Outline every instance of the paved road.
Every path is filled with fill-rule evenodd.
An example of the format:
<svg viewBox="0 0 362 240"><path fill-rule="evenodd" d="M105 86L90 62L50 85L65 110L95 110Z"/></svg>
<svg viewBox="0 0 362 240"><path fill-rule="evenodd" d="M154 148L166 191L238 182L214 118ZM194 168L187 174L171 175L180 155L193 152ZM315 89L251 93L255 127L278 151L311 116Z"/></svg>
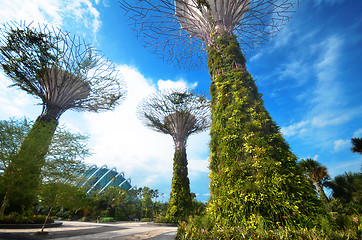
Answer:
<svg viewBox="0 0 362 240"><path fill-rule="evenodd" d="M177 229L176 227L167 226L149 223L131 222L103 223L96 223L69 221L62 221L63 225L60 227L44 229L50 234L46 235L36 235L35 233L41 229L0 229L0 240L13 239L29 240L36 239L78 240L87 239L85 240L100 239L123 240L139 240L143 239L156 240L169 240L174 239Z"/></svg>

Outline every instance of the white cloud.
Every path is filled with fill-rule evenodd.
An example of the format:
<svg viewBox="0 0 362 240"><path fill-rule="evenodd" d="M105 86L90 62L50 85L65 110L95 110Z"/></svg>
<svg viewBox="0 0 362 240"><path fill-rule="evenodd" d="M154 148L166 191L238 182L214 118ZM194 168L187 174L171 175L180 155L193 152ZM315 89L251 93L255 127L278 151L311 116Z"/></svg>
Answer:
<svg viewBox="0 0 362 240"><path fill-rule="evenodd" d="M301 121L297 123L294 123L286 127L282 127L281 130L282 134L287 137L292 136L299 135L303 133L304 133L306 128L309 123L309 121Z"/></svg>
<svg viewBox="0 0 362 240"><path fill-rule="evenodd" d="M72 26L72 29L63 29L71 32L75 34L84 35L84 31L80 29L84 27L92 31L93 39L101 26L100 14L96 8L95 8L90 0L49 0L45 1L41 0L31 0L27 1L21 0L0 0L0 14L1 18L0 22L21 21L25 21L28 23L33 22L43 24L48 24L62 28L65 24L69 27Z"/></svg>
<svg viewBox="0 0 362 240"><path fill-rule="evenodd" d="M332 144L335 151L339 151L343 146L342 142L338 141L334 142L331 130L325 130L329 127L333 127L337 128L344 125L349 121L362 114L362 108L346 107L348 103L348 98L344 91L343 85L339 76L340 72L338 63L342 52L344 41L341 36L332 35L327 37L319 44L307 47L305 49L313 48L313 51L320 53L318 58L314 59L312 64L305 65L301 75L297 74L300 60L291 61L285 73L285 77L295 75L301 82L304 74L309 72L310 77L314 75L314 87L310 90L303 94L303 99L307 110L298 122L293 122L288 126L282 127L282 133L287 137L294 136L312 141L318 139L317 144L329 145ZM301 99L299 94L296 99ZM322 138L326 141L321 141Z"/></svg>
<svg viewBox="0 0 362 240"><path fill-rule="evenodd" d="M177 81L168 80L164 80L160 79L157 83L158 87L159 90L172 89L193 89L197 86L197 82L191 84L182 79L181 79Z"/></svg>
<svg viewBox="0 0 362 240"><path fill-rule="evenodd" d="M17 88L18 87L14 87L8 88L12 83L4 74L0 72L0 115L1 119L8 119L8 116L15 117L21 117L26 116L31 119L34 120L36 116L40 114L41 110L41 106L35 104L41 102L34 97Z"/></svg>
<svg viewBox="0 0 362 240"><path fill-rule="evenodd" d="M353 137L362 137L362 128L360 129L358 129L358 130L354 132Z"/></svg>
<svg viewBox="0 0 362 240"><path fill-rule="evenodd" d="M338 140L334 141L334 152L338 152L347 148L350 144L350 139L345 139L347 140Z"/></svg>

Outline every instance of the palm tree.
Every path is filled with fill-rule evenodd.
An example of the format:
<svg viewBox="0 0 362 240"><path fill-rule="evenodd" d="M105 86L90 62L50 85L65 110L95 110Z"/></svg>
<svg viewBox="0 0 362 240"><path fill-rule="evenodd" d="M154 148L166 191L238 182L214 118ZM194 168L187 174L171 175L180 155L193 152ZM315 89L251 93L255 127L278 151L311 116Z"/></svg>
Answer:
<svg viewBox="0 0 362 240"><path fill-rule="evenodd" d="M353 147L351 149L352 152L362 154L362 138L352 138L351 140Z"/></svg>
<svg viewBox="0 0 362 240"><path fill-rule="evenodd" d="M332 189L332 197L339 201L336 201L341 203L340 207L341 207L339 211L349 214L357 214L357 215L362 213L362 172L346 172L342 174L335 177L332 181L328 182L328 187Z"/></svg>
<svg viewBox="0 0 362 240"><path fill-rule="evenodd" d="M40 99L43 107L41 115L37 119L9 165L4 172L3 179L7 186L4 195L0 211L0 216L4 214L5 207L9 206L9 211L21 212L30 208L37 195L36 193L41 180L40 173L45 161L44 158L58 124L58 120L62 114L69 109L80 111L91 111L96 112L113 109L123 98L125 93L120 77L113 64L96 53L92 46L85 43L78 38L60 29L49 28L45 25L34 27L23 22L19 24L4 24L0 31L0 62L3 70L13 83L12 87L17 87Z"/></svg>
<svg viewBox="0 0 362 240"><path fill-rule="evenodd" d="M209 101L203 96L188 90L173 90L158 92L143 100L140 104L138 110L139 119L148 127L159 132L172 136L174 142L175 150L173 162L173 175L170 198L167 213L170 218L178 218L187 217L192 207L192 200L188 175L186 149L186 143L189 136L196 133L206 130L209 126Z"/></svg>
<svg viewBox="0 0 362 240"><path fill-rule="evenodd" d="M328 199L327 198L323 189L323 188L330 179L330 177L327 171L327 167L322 165L318 162L315 160L309 158L307 159L302 159L298 164L302 169L306 178L313 184L320 198L326 203Z"/></svg>

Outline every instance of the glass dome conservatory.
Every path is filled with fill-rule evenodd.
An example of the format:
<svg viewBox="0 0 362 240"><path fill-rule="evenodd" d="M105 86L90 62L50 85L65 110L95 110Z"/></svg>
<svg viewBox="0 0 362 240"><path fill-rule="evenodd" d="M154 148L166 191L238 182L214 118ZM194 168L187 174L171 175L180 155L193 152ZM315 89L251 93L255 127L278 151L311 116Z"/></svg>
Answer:
<svg viewBox="0 0 362 240"><path fill-rule="evenodd" d="M129 178L125 179L124 172L117 172L117 169L114 167L110 169L105 165L98 167L95 165L91 165L80 177L77 186L85 188L88 194L99 194L103 192L107 187L118 187L127 190L131 188L131 179Z"/></svg>

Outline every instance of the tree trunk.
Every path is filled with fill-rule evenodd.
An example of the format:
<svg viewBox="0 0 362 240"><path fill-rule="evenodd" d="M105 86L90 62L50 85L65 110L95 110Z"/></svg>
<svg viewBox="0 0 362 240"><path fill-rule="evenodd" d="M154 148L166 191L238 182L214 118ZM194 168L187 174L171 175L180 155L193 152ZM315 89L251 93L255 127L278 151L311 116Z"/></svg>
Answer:
<svg viewBox="0 0 362 240"><path fill-rule="evenodd" d="M305 178L296 168L296 157L292 154L279 129L265 108L262 98L252 77L247 71L245 65L245 60L235 35L229 35L225 33L215 38L211 46L207 47L208 55L208 64L212 80L210 88L212 116L210 151L210 191L211 195L208 207L208 212L217 222L232 226L248 226L264 220L265 227L275 228L289 223L301 223L307 219L315 220L318 214L323 213L323 209L312 188Z"/></svg>
<svg viewBox="0 0 362 240"><path fill-rule="evenodd" d="M178 219L186 218L189 215L192 208L192 200L190 190L190 185L188 176L186 148L184 147L180 149L176 148L174 155L173 172L171 191L170 198L167 211L167 216Z"/></svg>
<svg viewBox="0 0 362 240"><path fill-rule="evenodd" d="M45 162L44 158L47 152L58 123L59 121L40 116L35 122L28 134L22 143L17 154L12 158L10 164L5 170L3 175L6 185L6 198L2 202L4 208L8 208L8 212L16 212L23 213L32 208L32 205L36 199L38 192L38 188L41 182L41 170Z"/></svg>

